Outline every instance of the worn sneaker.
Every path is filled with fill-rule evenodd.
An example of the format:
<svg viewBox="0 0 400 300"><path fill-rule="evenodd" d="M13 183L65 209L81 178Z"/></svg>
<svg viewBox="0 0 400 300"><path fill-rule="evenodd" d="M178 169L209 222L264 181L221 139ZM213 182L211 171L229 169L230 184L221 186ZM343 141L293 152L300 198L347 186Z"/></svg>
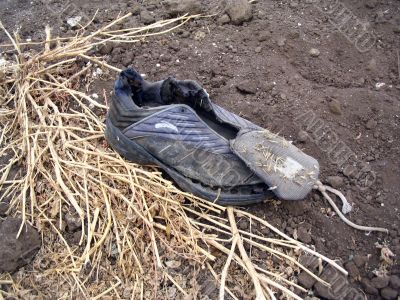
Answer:
<svg viewBox="0 0 400 300"><path fill-rule="evenodd" d="M319 166L317 161L283 139L213 103L206 92L197 82L189 80L177 80L171 77L165 80L152 83L145 80L134 70L130 68L121 73L115 84L115 91L109 110L106 123L106 138L115 151L132 162L144 165L157 165L169 175L180 188L195 195L223 205L242 205L256 203L275 196L285 200L302 200L310 191L318 178Z"/></svg>

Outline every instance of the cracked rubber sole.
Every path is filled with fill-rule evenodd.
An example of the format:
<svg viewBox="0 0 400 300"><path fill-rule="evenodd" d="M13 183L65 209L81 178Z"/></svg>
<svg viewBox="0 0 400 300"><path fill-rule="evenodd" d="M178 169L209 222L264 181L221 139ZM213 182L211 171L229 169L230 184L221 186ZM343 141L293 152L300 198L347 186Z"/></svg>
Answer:
<svg viewBox="0 0 400 300"><path fill-rule="evenodd" d="M140 145L134 141L129 139L122 133L120 129L113 125L109 119L107 119L106 124L105 137L113 149L129 161L142 165L157 165L169 175L181 189L197 196L213 202L218 198L216 203L222 205L247 205L261 202L266 199L274 197L274 195L270 190L269 192L267 185L260 194L254 192L253 186L238 186L225 191L218 192L218 188L209 187L195 182L179 173L174 169L166 165L153 156Z"/></svg>

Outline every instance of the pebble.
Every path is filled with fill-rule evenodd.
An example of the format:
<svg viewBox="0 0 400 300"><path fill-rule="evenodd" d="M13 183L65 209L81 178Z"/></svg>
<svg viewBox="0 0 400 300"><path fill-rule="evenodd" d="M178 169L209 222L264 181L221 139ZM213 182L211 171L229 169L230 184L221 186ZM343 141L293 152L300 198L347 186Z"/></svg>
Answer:
<svg viewBox="0 0 400 300"><path fill-rule="evenodd" d="M398 294L399 293L395 290L389 287L384 287L380 292L381 295L383 299L388 300L392 300L397 298Z"/></svg>
<svg viewBox="0 0 400 300"><path fill-rule="evenodd" d="M261 32L260 32L257 38L259 42L262 42L270 39L271 37L271 35L269 31L263 31Z"/></svg>
<svg viewBox="0 0 400 300"><path fill-rule="evenodd" d="M384 82L377 82L375 85L376 90L380 90L382 88L386 85Z"/></svg>
<svg viewBox="0 0 400 300"><path fill-rule="evenodd" d="M184 38L188 38L190 35L189 31L185 30L184 29L181 33L181 37Z"/></svg>
<svg viewBox="0 0 400 300"><path fill-rule="evenodd" d="M39 250L41 246L41 238L39 233L30 225L26 223L18 239L16 237L22 223L22 219L9 217L5 220L0 222L0 273L6 272L9 273L13 273L30 262Z"/></svg>
<svg viewBox="0 0 400 300"><path fill-rule="evenodd" d="M316 279L307 273L303 271L299 274L298 279L298 281L300 285L307 289L309 289L315 284L316 280Z"/></svg>
<svg viewBox="0 0 400 300"><path fill-rule="evenodd" d="M225 85L226 81L225 78L221 77L215 77L211 79L211 86L214 88L219 88L224 85Z"/></svg>
<svg viewBox="0 0 400 300"><path fill-rule="evenodd" d="M66 213L64 219L65 217L65 221L68 228L68 231L72 232L77 230L78 229L82 227L81 221L79 217L70 213Z"/></svg>
<svg viewBox="0 0 400 300"><path fill-rule="evenodd" d="M286 38L282 37L280 37L279 39L278 37L277 44L279 47L283 47L284 46L286 42Z"/></svg>
<svg viewBox="0 0 400 300"><path fill-rule="evenodd" d="M329 103L329 108L332 113L337 115L341 115L342 114L341 105L339 101L335 99L334 99L330 102Z"/></svg>
<svg viewBox="0 0 400 300"><path fill-rule="evenodd" d="M134 54L131 52L127 52L125 55L125 57L122 63L123 63L123 65L127 67L128 66L131 64L134 58Z"/></svg>
<svg viewBox="0 0 400 300"><path fill-rule="evenodd" d="M306 244L307 244L311 243L312 239L310 234L308 232L304 227L299 227L297 232L298 238L300 241Z"/></svg>
<svg viewBox="0 0 400 300"><path fill-rule="evenodd" d="M75 16L77 17L72 17L67 19L67 23L71 29L75 29L78 28L79 22L82 20L82 16Z"/></svg>
<svg viewBox="0 0 400 300"><path fill-rule="evenodd" d="M169 260L171 261L166 261L165 263L168 268L179 268L181 266L181 262L176 260Z"/></svg>
<svg viewBox="0 0 400 300"><path fill-rule="evenodd" d="M113 47L112 43L106 43L106 44L101 46L99 50L99 53L102 55L108 55L113 51Z"/></svg>
<svg viewBox="0 0 400 300"><path fill-rule="evenodd" d="M369 259L365 256L361 256L363 255L356 254L353 259L354 262L358 268L362 268L365 267L366 264L368 260Z"/></svg>
<svg viewBox="0 0 400 300"><path fill-rule="evenodd" d="M339 188L343 186L344 182L343 178L339 176L330 176L327 178L327 182L334 188Z"/></svg>
<svg viewBox="0 0 400 300"><path fill-rule="evenodd" d="M255 81L248 80L244 80L236 85L236 88L241 92L247 94L254 94L257 92L257 88L254 82Z"/></svg>
<svg viewBox="0 0 400 300"><path fill-rule="evenodd" d="M141 8L139 4L133 4L130 8L130 13L131 11L132 15L139 15L139 14L141 10Z"/></svg>
<svg viewBox="0 0 400 300"><path fill-rule="evenodd" d="M228 15L226 14L221 15L217 20L217 23L221 25L222 25L226 24L230 22L230 19Z"/></svg>
<svg viewBox="0 0 400 300"><path fill-rule="evenodd" d="M0 202L0 216L5 216L7 211L9 207L9 204L5 202Z"/></svg>
<svg viewBox="0 0 400 300"><path fill-rule="evenodd" d="M376 72L377 70L377 62L375 58L371 58L368 62L366 68L367 70Z"/></svg>
<svg viewBox="0 0 400 300"><path fill-rule="evenodd" d="M297 135L297 141L303 143L304 143L308 140L309 136L307 132L303 130L300 130Z"/></svg>
<svg viewBox="0 0 400 300"><path fill-rule="evenodd" d="M247 221L243 220L241 220L238 224L238 228L241 230L246 230L248 229L248 225Z"/></svg>
<svg viewBox="0 0 400 300"><path fill-rule="evenodd" d="M364 291L369 294L372 295L378 295L379 293L378 289L375 288L368 279L364 278L361 280L361 284L362 286Z"/></svg>
<svg viewBox="0 0 400 300"><path fill-rule="evenodd" d="M256 47L255 50L256 53L260 53L262 49L262 47L258 46L260 47Z"/></svg>
<svg viewBox="0 0 400 300"><path fill-rule="evenodd" d="M153 23L155 20L154 16L150 14L150 12L146 10L142 10L140 13L140 19L143 24L147 25Z"/></svg>
<svg viewBox="0 0 400 300"><path fill-rule="evenodd" d="M168 14L173 17L180 15L187 14L185 13L193 14L197 14L201 13L203 9L202 8L201 1L191 0L164 0L163 3L165 7Z"/></svg>
<svg viewBox="0 0 400 300"><path fill-rule="evenodd" d="M206 35L205 32L198 30L200 31L197 31L194 35L194 39L198 41L199 41L205 38Z"/></svg>
<svg viewBox="0 0 400 300"><path fill-rule="evenodd" d="M311 50L310 48L309 54L313 57L318 57L320 55L320 51L318 49L314 48L312 48Z"/></svg>
<svg viewBox="0 0 400 300"><path fill-rule="evenodd" d="M386 276L380 276L373 278L371 281L371 283L375 288L380 289L387 287L389 285L390 277Z"/></svg>
<svg viewBox="0 0 400 300"><path fill-rule="evenodd" d="M370 9L371 9L375 8L377 4L377 0L370 0L366 2L365 6Z"/></svg>
<svg viewBox="0 0 400 300"><path fill-rule="evenodd" d="M261 87L264 92L271 92L275 86L275 82L265 82Z"/></svg>
<svg viewBox="0 0 400 300"><path fill-rule="evenodd" d="M373 119L369 119L365 126L366 128L370 130L375 128L377 125L377 121Z"/></svg>
<svg viewBox="0 0 400 300"><path fill-rule="evenodd" d="M252 9L251 5L248 0L226 0L226 2L225 11L230 18L232 24L237 25L241 25L243 22L248 21L252 19Z"/></svg>

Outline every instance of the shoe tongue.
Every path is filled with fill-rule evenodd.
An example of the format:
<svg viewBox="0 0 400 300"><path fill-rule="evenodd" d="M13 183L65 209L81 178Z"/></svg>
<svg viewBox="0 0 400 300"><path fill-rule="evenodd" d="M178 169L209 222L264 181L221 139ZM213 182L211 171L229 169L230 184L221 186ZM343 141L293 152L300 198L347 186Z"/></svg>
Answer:
<svg viewBox="0 0 400 300"><path fill-rule="evenodd" d="M266 130L254 131L239 132L237 138L231 141L231 150L242 159L250 169L254 171L270 188L278 198L285 200L299 200L304 199L311 190L318 179L319 173L319 166L318 161L304 153L296 147L284 139Z"/></svg>
<svg viewBox="0 0 400 300"><path fill-rule="evenodd" d="M212 106L211 102L207 93L196 81L188 80L177 80L174 78L170 77L163 82L161 89L161 97L163 101L167 104L185 104L190 106L193 108L202 108L207 111L212 111Z"/></svg>

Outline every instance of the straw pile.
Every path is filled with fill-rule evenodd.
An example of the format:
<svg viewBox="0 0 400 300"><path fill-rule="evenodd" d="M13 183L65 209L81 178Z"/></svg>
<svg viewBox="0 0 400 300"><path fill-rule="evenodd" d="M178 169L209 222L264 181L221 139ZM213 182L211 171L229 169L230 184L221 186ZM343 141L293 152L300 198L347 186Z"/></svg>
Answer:
<svg viewBox="0 0 400 300"><path fill-rule="evenodd" d="M101 57L94 57L90 50L107 42L135 42L146 37L166 33L182 25L195 16L185 16L155 23L146 27L113 30L113 26L130 16L127 15L90 34L85 25L74 38L53 38L50 29L46 28L46 40L38 43L21 43L17 35L12 35L1 25L12 43L2 49L13 54L1 68L0 99L0 156L10 159L1 168L1 201L12 199L8 212L37 227L42 234L43 245L29 272L19 272L12 277L7 274L0 275L0 286L6 287L0 294L24 298L30 296L58 298L97 298L164 299L174 298L194 299L200 292L199 278L210 273L218 289L220 297L270 299L285 297L299 299L292 291L306 291L296 284L296 274L302 269L319 279L298 262L299 255L307 253L346 272L333 262L282 233L267 222L239 209L221 207L180 191L154 167L142 167L124 160L107 145L103 132L107 107L85 93L93 78L93 71L100 68L114 78L118 69L106 64ZM258 230L250 231L239 230L236 225L239 218ZM74 224L80 229L71 234L65 223ZM256 260L251 254L257 252L265 252L265 258ZM267 237L260 233L260 229L269 227L271 233Z"/></svg>

